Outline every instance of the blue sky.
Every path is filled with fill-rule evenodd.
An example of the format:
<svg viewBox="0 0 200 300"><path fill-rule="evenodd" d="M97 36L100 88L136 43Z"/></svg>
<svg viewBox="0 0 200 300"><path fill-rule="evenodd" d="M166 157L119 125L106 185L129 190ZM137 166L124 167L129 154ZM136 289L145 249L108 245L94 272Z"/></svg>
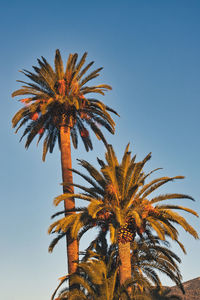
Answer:
<svg viewBox="0 0 200 300"><path fill-rule="evenodd" d="M48 299L58 283L58 278L64 275L66 270L64 242L60 243L52 255L47 250L51 238L47 234L47 229L51 221L50 216L57 210L52 206L53 198L62 193L61 185L60 154L57 147L52 155L48 155L45 164L41 159L42 149L33 144L27 152L24 148L24 143L19 143L19 134L15 136L11 124L12 115L20 108L19 102L11 98L11 93L21 85L15 80L25 78L17 71L24 68L30 70L41 54L53 64L55 49L59 48L65 62L69 53L88 53L88 62L95 59L95 67L105 66L97 82L112 84L113 90L100 99L118 111L121 117L116 119L116 136L105 135L112 144L120 158L126 145L130 141L132 150L140 160L152 150L152 158L146 170L161 167L165 168L158 175L185 175L186 179L176 183L169 184L162 192L178 192L190 194L196 199L195 203L184 201L182 203L200 212L200 198L199 177L200 158L199 154L200 144L199 134L200 124L199 112L200 108L200 24L199 20L200 2L179 0L167 1L127 1L68 1L20 1L2 2L0 12L0 27L1 45L0 49L1 111L0 125L1 143L1 209L0 224L1 246L0 250L1 270L0 276L1 286L1 296L3 300ZM194 240L184 232L180 231L180 238L186 246L188 254L184 255L174 245L173 248L182 259L181 269L184 281L199 276L199 260L200 242ZM73 164L76 168L76 158L84 158L96 164L96 157L104 158L104 148L100 142L94 142L94 151L87 154L81 144L78 150L73 150ZM199 230L199 220L188 215L188 221ZM170 284L169 280L163 278L163 284ZM86 245L86 239L81 246Z"/></svg>

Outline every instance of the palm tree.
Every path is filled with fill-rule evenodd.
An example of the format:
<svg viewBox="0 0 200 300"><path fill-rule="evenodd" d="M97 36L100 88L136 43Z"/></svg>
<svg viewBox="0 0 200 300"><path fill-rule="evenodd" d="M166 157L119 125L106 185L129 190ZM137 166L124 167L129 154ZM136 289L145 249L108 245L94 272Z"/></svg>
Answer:
<svg viewBox="0 0 200 300"><path fill-rule="evenodd" d="M95 255L95 257L88 259L84 262L79 263L77 269L76 273L71 274L70 278L71 282L70 290L66 287L60 294L58 299L62 300L71 299L87 299L98 300L96 299L103 300L118 300L121 293L127 298L123 299L129 299L128 293L122 289L117 291L116 288L116 282L118 270L116 267L109 271L109 265L106 265L106 263L98 257L97 260ZM61 284L68 279L67 277L62 280ZM57 290L56 290L52 297L53 300Z"/></svg>
<svg viewBox="0 0 200 300"><path fill-rule="evenodd" d="M68 215L53 223L49 228L49 232L58 232L59 234L56 241L71 228L71 233L73 237L77 237L82 227L84 232L92 226L103 226L105 230L109 229L110 233L111 242L118 244L119 257L121 262L120 267L120 283L122 284L129 278L131 278L131 243L134 239L136 234L141 235L150 228L154 230L163 241L168 235L180 245L185 252L184 246L178 241L178 229L174 226L179 225L197 239L198 235L192 226L184 218L173 210L182 210L198 216L196 212L191 209L178 205L164 204L166 205L159 204L161 201L173 199L187 199L194 200L191 196L175 193L156 196L149 199L151 193L161 186L170 181L184 178L183 176L169 177L161 177L145 183L146 180L155 170L147 174L144 173L143 168L145 164L151 157L150 152L141 162L135 163L135 155L132 159L129 150L129 144L126 148L121 163L119 163L111 144L106 153L106 163L98 159L101 168L100 172L87 162L83 160L79 161L81 165L89 174L88 176L75 170L73 172L80 175L89 183L91 187L87 187L75 184L72 185L79 188L84 192L71 195L72 194L65 194L57 197L54 202L56 206L63 200L72 197L89 201L88 207L80 209L80 212L76 215Z"/></svg>
<svg viewBox="0 0 200 300"><path fill-rule="evenodd" d="M64 300L69 299L80 299L105 300L132 299L136 300L145 299L150 299L139 287L138 289L139 284L148 285L148 282L144 281L144 279L140 277L135 280L130 280L120 287L119 280L119 261L117 256L116 245L108 247L105 236L105 232L101 232L97 239L93 241L86 251L82 253L84 256L81 263L78 264L77 272L70 275L71 283L71 289L65 288L56 299ZM58 290L65 281L70 278L67 276L62 278L61 282L53 294L51 299L53 300ZM131 285L134 292L133 295L129 295L128 289Z"/></svg>
<svg viewBox="0 0 200 300"><path fill-rule="evenodd" d="M146 297L145 291L153 287L149 279L139 272L132 273L132 278L127 280L123 285L120 285L119 270L120 263L119 260L118 249L117 244L112 244L108 247L106 236L106 231L100 231L96 239L92 241L86 251L80 254L84 254L82 261L86 261L89 259L94 258L103 261L106 265L108 270L108 274L117 268L118 270L116 277L115 290L115 294L121 290L121 291L125 289L128 293L130 297L134 297L135 300L138 296L140 300L142 296Z"/></svg>
<svg viewBox="0 0 200 300"><path fill-rule="evenodd" d="M184 289L182 283L181 284L182 277L177 263L181 262L180 258L172 251L169 249L170 243L166 241L162 241L157 237L153 235L149 233L141 237L137 237L131 244L131 259L132 275L132 279L134 283L134 291L145 290L151 290L155 286L159 287L162 286L157 271L158 271L168 276L182 291L184 294ZM110 266L111 270L118 266L119 262L118 255L118 249L117 244L112 244L109 248L106 237L106 232L100 230L98 235L95 240L92 241L84 253L80 253L84 255L83 261L87 261L88 258L95 257L104 260L108 266L110 259L112 256L112 263Z"/></svg>
<svg viewBox="0 0 200 300"><path fill-rule="evenodd" d="M69 297L77 297L77 299L90 299L89 296L93 299L119 299L121 294L121 298L142 299L153 299L148 296L150 291L151 296L159 294L160 296L162 285L155 271L158 270L164 273L181 286L180 278L181 280L180 272L175 261L181 262L179 258L176 254L169 250L169 243L163 242L163 247L160 240L154 236L136 239L132 246L134 250L132 256L132 280L127 281L132 288L131 296L125 292L127 288L127 285L119 287L119 263L117 245L111 245L108 247L106 236L106 232L100 231L97 237L89 246L86 251L79 253L83 255L82 262L77 266L81 266L76 273L71 276L74 286L70 291L66 288L61 292L59 298L55 299L72 299ZM57 292L61 286L69 277L63 277L61 282L53 294L52 299L53 300Z"/></svg>
<svg viewBox="0 0 200 300"><path fill-rule="evenodd" d="M93 98L86 98L86 95L90 93L96 94L96 93L104 95L104 92L112 88L108 85L104 84L93 86L86 85L89 81L97 77L102 68L99 68L85 77L84 76L94 62L91 62L82 68L86 59L87 53L84 53L79 62L77 62L78 57L77 53L69 55L65 71L59 49L55 52L55 71L50 65L44 57L38 60L39 67L33 65L34 73L26 70L20 71L31 80L30 82L18 81L24 84L21 88L14 92L12 96L28 96L28 98L24 98L20 100L24 105L15 115L12 120L13 127L17 127L16 132L23 126L26 126L21 138L26 137L25 148L28 148L35 137L38 137L38 143L44 136L43 151L43 162L48 151L52 153L57 139L61 153L62 177L64 182L69 182L71 186L64 186L63 193L73 193L72 178L72 173L69 169L72 167L71 158L70 134L74 148L77 148L78 142L78 133L79 133L87 151L92 148L92 143L89 132L87 128L90 127L97 137L106 144L106 142L100 126L104 127L113 134L115 125L109 113L110 112L116 113L114 110L105 105L100 101ZM69 273L74 272L77 264L73 261L78 261L78 246L77 241L72 239L68 233L67 241L68 269ZM64 200L65 209L73 209L75 205L73 197L69 197Z"/></svg>

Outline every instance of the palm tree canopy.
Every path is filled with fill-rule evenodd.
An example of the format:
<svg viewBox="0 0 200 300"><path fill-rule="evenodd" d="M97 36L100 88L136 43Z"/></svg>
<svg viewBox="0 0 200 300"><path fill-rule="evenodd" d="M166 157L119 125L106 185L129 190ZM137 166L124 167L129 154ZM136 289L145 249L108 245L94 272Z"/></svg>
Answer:
<svg viewBox="0 0 200 300"><path fill-rule="evenodd" d="M182 277L178 265L181 261L179 257L172 251L170 249L170 243L166 241L162 241L157 237L149 233L141 237L137 237L131 244L131 260L132 276L134 291L147 290L151 289L156 286L162 286L159 276L158 272L167 275L182 291L184 294L184 289L181 281ZM80 254L84 254L82 261L87 261L88 258L95 257L96 259L100 259L104 261L108 267L108 270L112 271L114 269L119 265L119 261L118 244L112 244L108 247L106 236L106 232L100 231L96 239L92 241L88 247L85 252L81 252Z"/></svg>
<svg viewBox="0 0 200 300"><path fill-rule="evenodd" d="M107 264L101 258L96 255L92 257L90 254L90 258L84 261L79 263L77 269L76 273L70 275L71 283L71 289L66 288L59 294L59 299L85 299L98 300L96 299L103 300L115 300L119 299L119 295L120 289L116 290L116 281L118 270L117 266L111 270ZM57 288L52 297L53 300L58 289ZM126 299L129 299L128 294ZM62 283L66 280L64 279Z"/></svg>
<svg viewBox="0 0 200 300"><path fill-rule="evenodd" d="M151 157L151 152L141 162L135 162L136 157L131 157L131 153L128 145L125 150L121 163L119 163L111 145L109 145L105 157L107 162L97 159L101 168L100 173L95 167L83 160L79 160L80 165L89 173L89 176L76 170L72 170L74 173L78 174L90 184L90 187L74 184L75 187L79 188L84 192L75 194L64 194L55 198L54 202L56 206L65 199L72 196L75 198L85 200L89 202L88 207L81 208L77 214L69 214L52 224L49 229L49 232L57 232L63 235L70 227L72 236L75 237L80 233L83 227L83 232L95 226L99 226L105 229L109 229L112 243L132 241L136 234L141 235L148 229L153 229L163 241L168 235L179 244L185 252L184 246L178 241L178 235L177 224L181 226L195 238L199 237L194 228L180 214L175 212L175 210L185 211L196 216L199 216L194 210L179 205L159 204L165 200L184 199L194 200L191 196L177 193L160 195L151 197L151 193L168 182L178 179L183 179L183 176L167 177L161 177L145 183L149 176L158 169L154 170L147 174L144 173L143 168L146 163Z"/></svg>
<svg viewBox="0 0 200 300"><path fill-rule="evenodd" d="M105 232L100 232L97 238L93 241L85 251L80 253L83 257L76 274L71 275L73 286L71 290L67 288L61 291L58 299L104 299L119 299L119 295L123 296L123 299L129 299L128 293L125 293L126 285L120 287L119 282L119 275L118 271L119 265L119 259L117 253L117 245L108 246ZM132 271L133 275L132 279L127 282L132 288L132 295L131 299L159 299L181 299L174 295L169 296L167 290L162 288L159 278L152 280L152 276L155 278L155 269L163 272L178 284L182 288L180 280L181 278L180 272L175 261L180 262L179 257L173 252L169 250L169 243L160 241L159 239L151 235L151 238L147 237L135 240L132 246ZM51 299L53 300L60 287L68 279L68 275L61 278L61 282L53 294ZM156 286L152 285L151 281L153 281Z"/></svg>
<svg viewBox="0 0 200 300"><path fill-rule="evenodd" d="M124 285L120 286L119 275L119 261L116 254L117 253L116 248L112 246L108 247L106 239L104 233L99 236L97 240L92 242L91 244L84 253L82 260L78 265L77 272L71 275L70 276L72 282L72 286L71 290L65 288L60 294L58 299L62 300L71 299L88 299L97 300L95 299L104 300L133 299L137 300L142 299L151 299L144 294L139 287L138 289L139 284L145 287L150 287L147 281L140 277L136 279L127 281ZM53 300L58 290L64 281L66 281L69 277L65 277L64 279L55 291L52 297ZM131 297L127 291L128 286L132 286L134 297Z"/></svg>
<svg viewBox="0 0 200 300"><path fill-rule="evenodd" d="M145 233L144 235L135 239L131 244L131 259L133 278L137 274L147 277L150 282L155 286L162 286L157 272L162 273L168 276L182 291L184 294L184 289L182 283L182 277L178 265L181 261L179 257L172 251L170 249L170 242L160 240L159 238L153 235L148 232L148 234Z"/></svg>
<svg viewBox="0 0 200 300"><path fill-rule="evenodd" d="M47 152L52 152L57 139L60 144L59 130L61 126L70 126L71 136L74 147L77 148L78 142L78 133L79 133L87 151L93 147L87 127L90 127L97 137L107 144L100 126L104 127L113 134L115 129L115 124L109 113L110 112L117 114L115 111L98 100L93 98L88 98L85 96L91 93L104 95L105 91L110 90L110 86L106 84L88 86L87 83L98 76L102 68L97 69L85 76L86 73L95 62L91 62L85 66L84 65L86 59L87 53L84 53L79 62L77 53L69 55L65 70L59 50L56 50L55 59L55 71L44 57L38 60L39 66L33 66L34 72L26 70L20 71L31 80L28 82L17 80L24 85L12 94L13 97L18 96L24 96L28 97L19 100L25 105L15 115L12 120L13 127L17 127L16 132L24 125L25 129L21 139L26 136L26 142L25 147L28 148L34 138L38 135L38 143L45 135L43 147L43 161Z"/></svg>
<svg viewBox="0 0 200 300"><path fill-rule="evenodd" d="M119 296L122 291L125 298L129 298L129 295L124 293L126 285L120 287L119 280L119 263L117 244L108 246L105 232L100 232L97 238L93 241L85 251L80 253L83 257L76 274L70 275L74 286L70 292L68 288L64 288L57 299L72 299L75 297L82 299L119 299ZM164 290L161 290L162 286L158 276L156 276L155 270L163 272L173 280L180 286L181 284L181 276L176 261L180 262L179 257L173 252L169 250L169 243L160 241L159 239L154 236L150 235L151 238L147 237L141 239L136 239L132 245L132 279L128 282L132 289L132 299L153 299L148 297L149 293L154 297L164 295ZM61 283L55 291L52 297L53 300L60 287L68 278L68 276L61 278ZM169 300L174 298L165 298Z"/></svg>

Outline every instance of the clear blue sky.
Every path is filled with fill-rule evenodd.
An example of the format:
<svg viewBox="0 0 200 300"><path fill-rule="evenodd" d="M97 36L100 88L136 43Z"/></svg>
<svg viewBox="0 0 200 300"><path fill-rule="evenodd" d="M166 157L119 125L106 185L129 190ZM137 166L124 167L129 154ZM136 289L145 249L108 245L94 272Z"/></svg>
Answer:
<svg viewBox="0 0 200 300"><path fill-rule="evenodd" d="M36 64L36 59L42 55L52 63L56 48L60 49L65 61L70 52L77 52L81 55L84 51L88 51L88 61L95 60L95 67L104 66L102 75L98 82L112 84L113 90L100 99L117 110L122 117L115 119L117 124L115 136L106 136L113 145L120 158L126 144L130 141L132 150L142 159L150 150L154 154L148 165L149 170L160 166L164 168L158 175L185 175L186 179L178 183L172 183L163 191L188 193L196 199L195 203L183 201L184 205L188 205L199 212L200 204L200 178L199 174L200 160L200 140L199 136L200 122L199 114L200 110L200 4L199 0L137 1L132 0L116 1L50 1L17 1L2 1L0 13L0 29L1 43L0 52L1 112L0 125L1 141L1 200L0 233L1 237L0 258L0 266L1 298L5 300L33 300L38 299L47 300L58 283L58 278L64 275L66 271L64 241L56 248L53 254L48 254L47 249L51 239L47 234L47 229L51 221L50 217L56 210L52 205L53 198L61 193L61 176L59 151L56 149L52 155L48 155L45 164L41 160L41 147L36 148L34 144L26 151L23 143L18 143L20 135L15 135L11 127L11 117L21 106L10 94L20 86L15 79L25 79L18 71L23 68L31 70L31 66ZM184 281L200 276L199 265L200 242L192 239L185 233L181 231L181 239L186 246L188 253L186 257L176 248L172 247L182 258L181 268ZM73 150L73 164L76 168L76 158L83 158L95 163L96 156L104 157L104 148L100 142L95 142L94 152L87 154L81 146L78 151ZM199 220L189 217L190 222L199 230ZM164 284L170 284L169 280L164 280Z"/></svg>

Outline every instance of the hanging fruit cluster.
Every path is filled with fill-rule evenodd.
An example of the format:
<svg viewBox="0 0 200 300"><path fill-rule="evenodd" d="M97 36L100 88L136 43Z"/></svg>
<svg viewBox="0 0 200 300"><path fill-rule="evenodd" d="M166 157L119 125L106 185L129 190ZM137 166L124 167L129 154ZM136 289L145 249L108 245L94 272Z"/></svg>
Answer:
<svg viewBox="0 0 200 300"><path fill-rule="evenodd" d="M66 87L65 80L63 79L61 80L59 80L58 83L58 91L59 95L64 96L65 96L65 91Z"/></svg>
<svg viewBox="0 0 200 300"><path fill-rule="evenodd" d="M145 231L146 227L146 220L143 220L143 221L140 227L138 225L136 230L138 234L138 235L142 235Z"/></svg>
<svg viewBox="0 0 200 300"><path fill-rule="evenodd" d="M35 121L39 118L39 114L36 112L31 115L31 120Z"/></svg>
<svg viewBox="0 0 200 300"><path fill-rule="evenodd" d="M97 218L101 220L108 220L110 218L111 214L109 211L101 210L103 211L101 211L97 214Z"/></svg>
<svg viewBox="0 0 200 300"><path fill-rule="evenodd" d="M127 218L125 225L120 227L120 228L118 232L118 242L123 244L129 242L133 241L135 237L136 233L136 229L135 222L133 218Z"/></svg>
<svg viewBox="0 0 200 300"><path fill-rule="evenodd" d="M39 117L39 113L37 112L34 113L30 115L30 119L33 121L37 121ZM44 128L43 127L38 130L38 134L40 134L40 135L44 133Z"/></svg>
<svg viewBox="0 0 200 300"><path fill-rule="evenodd" d="M79 97L80 100L81 98L80 111L80 117L83 119L88 120L92 118L88 115L88 113L84 111L84 109L86 106L86 100L84 96L84 95L81 94Z"/></svg>
<svg viewBox="0 0 200 300"><path fill-rule="evenodd" d="M42 128L40 128L38 132L40 135L43 134L44 130L43 126Z"/></svg>
<svg viewBox="0 0 200 300"><path fill-rule="evenodd" d="M114 195L118 192L117 191L115 187L112 183L109 183L106 187L106 189L107 193L111 195Z"/></svg>
<svg viewBox="0 0 200 300"><path fill-rule="evenodd" d="M57 93L61 96L65 96L67 94L69 96L77 96L79 93L79 84L77 80L76 79L72 80L70 84L69 83L70 81L68 77L68 80L62 79L57 81L55 85L57 88Z"/></svg>
<svg viewBox="0 0 200 300"><path fill-rule="evenodd" d="M80 135L81 133L81 137L86 138L88 138L89 134L88 130L85 128L82 129Z"/></svg>
<svg viewBox="0 0 200 300"><path fill-rule="evenodd" d="M133 241L135 234L133 234L133 232L129 230L128 226L127 225L126 223L125 225L120 228L118 232L118 243L122 243L122 244Z"/></svg>
<svg viewBox="0 0 200 300"><path fill-rule="evenodd" d="M142 218L144 219L151 213L157 212L156 211L156 209L149 203L147 203L144 207L144 209L142 213Z"/></svg>
<svg viewBox="0 0 200 300"><path fill-rule="evenodd" d="M80 116L82 120L83 119L88 120L92 118L85 112L80 112Z"/></svg>

